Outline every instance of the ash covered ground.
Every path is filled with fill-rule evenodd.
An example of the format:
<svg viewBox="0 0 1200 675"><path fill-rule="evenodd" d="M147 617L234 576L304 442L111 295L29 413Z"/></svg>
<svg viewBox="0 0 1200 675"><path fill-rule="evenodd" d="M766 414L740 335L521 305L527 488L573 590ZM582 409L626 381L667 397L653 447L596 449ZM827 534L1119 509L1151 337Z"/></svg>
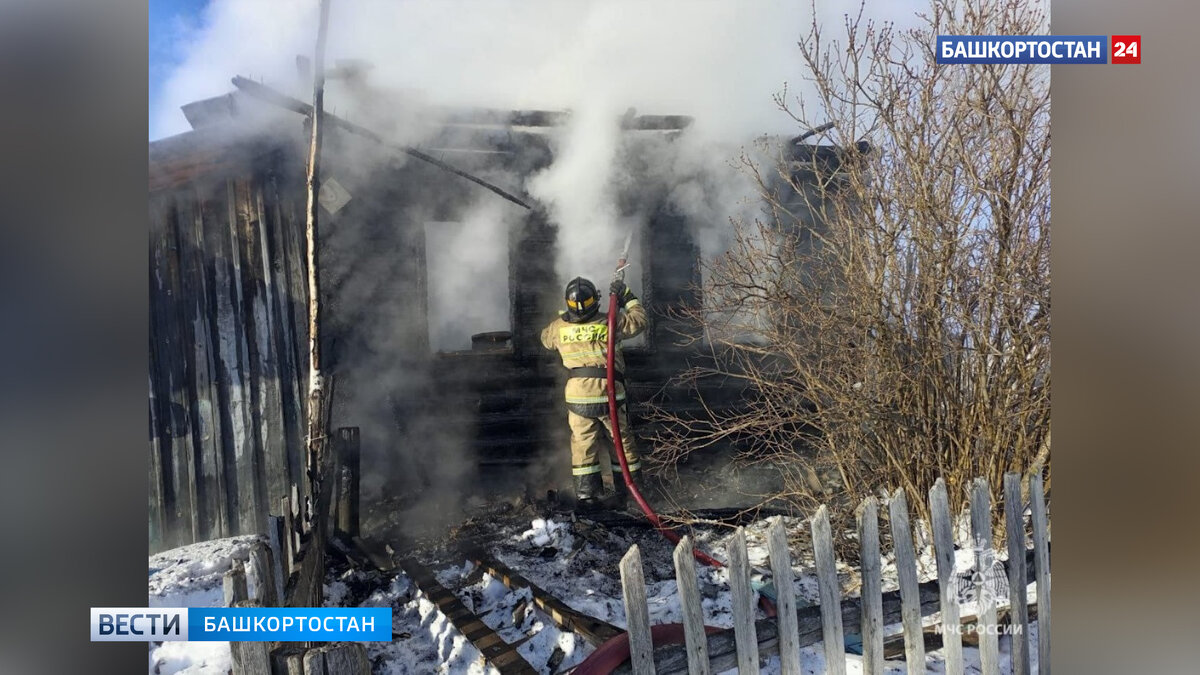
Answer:
<svg viewBox="0 0 1200 675"><path fill-rule="evenodd" d="M575 515L548 502L518 498L506 501L479 501L465 507L455 526L415 536L398 525L394 514L406 512L397 500L376 502L363 516L374 546L409 556L434 572L435 578L542 674L567 673L595 649L577 634L559 628L533 602L529 589L511 589L470 560L474 549L506 565L574 609L623 629L625 618L618 566L622 556L636 543L642 554L651 623L680 622L681 614L669 542L633 514ZM393 675L427 673L489 673L496 672L400 568L385 572L332 555L323 593L326 606L390 607L393 611L393 642L365 643L374 673ZM152 600L186 606L202 606L220 603L220 575L236 559L247 561L249 538L240 537L188 546L151 557ZM168 643L150 646L150 673L171 674L227 673L230 666L227 643ZM799 606L818 602L806 518L782 516L791 535L795 586ZM732 625L727 571L697 565L706 625L727 628ZM761 572L755 582L768 582L767 517L745 522L750 564ZM700 547L723 559L733 526L712 521L687 528ZM838 563L843 597L857 595L859 583L857 567ZM819 643L800 651L804 672L825 672ZM937 576L928 549L921 558L919 575L923 581ZM884 558L884 591L898 587L894 563ZM943 671L942 653L936 649L928 654L927 670ZM961 572L969 571L973 558L969 549L956 560ZM978 651L969 647L965 650L969 669L979 667ZM861 657L848 654L848 672L861 672ZM1000 637L1002 668L1007 666L1009 637ZM762 672L778 673L778 658L769 657ZM889 673L906 672L902 659L889 663ZM899 633L899 625L884 628L888 634Z"/></svg>

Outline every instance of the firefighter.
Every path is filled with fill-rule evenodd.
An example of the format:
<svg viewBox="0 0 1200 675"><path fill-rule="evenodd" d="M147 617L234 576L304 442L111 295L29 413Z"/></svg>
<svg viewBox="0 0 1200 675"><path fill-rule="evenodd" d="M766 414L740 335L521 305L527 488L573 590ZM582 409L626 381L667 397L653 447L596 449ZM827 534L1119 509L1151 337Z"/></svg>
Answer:
<svg viewBox="0 0 1200 675"><path fill-rule="evenodd" d="M595 284L578 276L565 287L566 310L542 331L541 340L546 349L557 350L568 373L565 394L569 425L571 430L572 471L577 503L581 509L595 508L599 503L603 487L599 458L595 448L602 426L611 438L613 432L608 405L606 372L608 336L607 315L598 311L601 300ZM620 309L616 322L617 331L614 361L615 396L618 406L619 433L630 472L635 478L640 467L634 439L625 409L624 364L619 341L636 336L646 328L648 321L645 309L621 278L612 282L610 290L617 298ZM627 492L617 458L613 456L611 461L617 502L624 502Z"/></svg>

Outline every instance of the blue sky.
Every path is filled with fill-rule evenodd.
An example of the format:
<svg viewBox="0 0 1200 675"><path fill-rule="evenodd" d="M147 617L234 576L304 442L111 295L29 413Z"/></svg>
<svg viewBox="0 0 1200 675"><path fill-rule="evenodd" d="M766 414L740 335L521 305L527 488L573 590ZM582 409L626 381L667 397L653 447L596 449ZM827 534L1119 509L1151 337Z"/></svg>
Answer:
<svg viewBox="0 0 1200 675"><path fill-rule="evenodd" d="M148 88L150 111L154 110L164 82L172 70L181 63L184 55L183 47L194 32L203 25L203 14L209 0L150 0L148 7L149 83ZM151 137L155 136L154 130L155 118L150 115Z"/></svg>

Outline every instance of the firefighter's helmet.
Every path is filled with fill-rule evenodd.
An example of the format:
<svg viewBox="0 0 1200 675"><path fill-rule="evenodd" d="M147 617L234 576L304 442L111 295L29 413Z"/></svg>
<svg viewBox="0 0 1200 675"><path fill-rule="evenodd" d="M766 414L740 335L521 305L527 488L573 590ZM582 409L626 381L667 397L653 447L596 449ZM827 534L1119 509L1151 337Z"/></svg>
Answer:
<svg viewBox="0 0 1200 675"><path fill-rule="evenodd" d="M565 294L568 316L575 320L586 320L595 315L599 309L600 299L596 288L592 282L581 277L577 277L566 285Z"/></svg>

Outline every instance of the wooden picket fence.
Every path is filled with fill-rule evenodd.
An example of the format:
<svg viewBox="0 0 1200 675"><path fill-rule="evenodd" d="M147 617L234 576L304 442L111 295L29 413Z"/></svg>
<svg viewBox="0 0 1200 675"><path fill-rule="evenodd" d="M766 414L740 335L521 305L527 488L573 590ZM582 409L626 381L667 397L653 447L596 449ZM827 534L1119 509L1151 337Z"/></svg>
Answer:
<svg viewBox="0 0 1200 675"><path fill-rule="evenodd" d="M822 505L810 521L820 605L797 610L787 532L779 518L769 528L768 552L776 596L777 618L756 620L744 529L736 530L727 551L734 629L706 634L690 537L684 537L675 550L674 560L686 639L685 645L652 647L640 551L635 544L622 559L620 567L632 659L621 670L637 675L679 673L705 675L737 667L739 673L759 673L759 657L778 652L783 675L801 674L799 649L822 641L827 673L839 675L846 673L845 633L861 634L863 673L883 673L885 648L900 641L884 635L884 626L901 622L904 656L910 673L925 672L927 636L942 643L946 673L964 673L963 635L977 636L982 675L1000 674L999 636L1001 625L995 594L997 562L992 544L990 492L985 478L972 483L969 502L972 542L962 542L974 549L976 572L966 584L954 571L954 538L945 483L940 478L928 493L937 580L919 584L914 543L905 495L898 489L887 503L899 586L898 592L882 593L878 503L874 497L865 499L857 512L862 581L860 597L841 601L828 509ZM1008 618L1003 631L1012 638L1011 657L1013 675L1030 674L1030 648L1038 649L1038 673L1050 674L1050 586L1048 518L1041 474L1029 477L1028 490L1033 549L1027 549L1021 476L1007 473L1004 478L1005 523L1007 550ZM1030 645L1028 587L1030 558L1036 583L1037 645ZM921 618L941 611L940 635L926 635ZM960 617L960 597L976 599L977 616Z"/></svg>

